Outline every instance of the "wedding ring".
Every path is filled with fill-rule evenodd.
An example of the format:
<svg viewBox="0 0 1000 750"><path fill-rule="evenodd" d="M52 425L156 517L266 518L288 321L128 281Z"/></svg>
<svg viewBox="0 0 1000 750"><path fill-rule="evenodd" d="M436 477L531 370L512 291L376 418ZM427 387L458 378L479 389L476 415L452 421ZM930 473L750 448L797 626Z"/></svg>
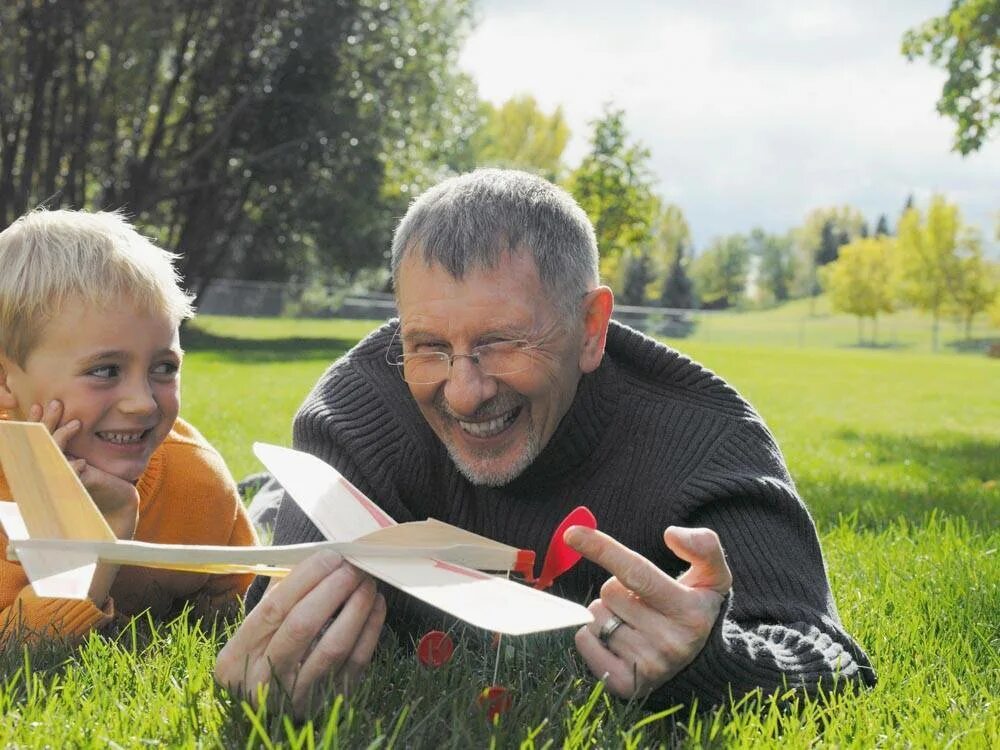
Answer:
<svg viewBox="0 0 1000 750"><path fill-rule="evenodd" d="M621 618L613 614L610 618L604 622L599 631L598 638L605 648L610 648L609 643L611 636L625 623Z"/></svg>

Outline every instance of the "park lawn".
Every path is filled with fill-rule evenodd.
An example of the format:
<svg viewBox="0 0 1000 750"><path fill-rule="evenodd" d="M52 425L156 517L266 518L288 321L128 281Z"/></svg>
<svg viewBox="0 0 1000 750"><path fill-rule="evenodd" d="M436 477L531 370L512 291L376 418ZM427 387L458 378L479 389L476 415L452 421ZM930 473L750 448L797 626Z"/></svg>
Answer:
<svg viewBox="0 0 1000 750"><path fill-rule="evenodd" d="M781 445L800 490L817 519L842 620L868 651L879 672L879 686L861 695L800 699L792 711L768 702L700 714L682 710L657 714L607 698L572 654L570 633L509 640L501 652L500 681L514 689L515 707L494 726L475 707L474 693L492 680L493 652L469 642L445 668L436 672L417 668L408 645L384 647L360 692L300 726L276 712L254 711L214 687L210 672L223 632L192 627L185 619L155 626L139 621L113 638L93 636L78 651L59 647L0 653L0 745L24 747L276 746L299 747L647 747L669 742L694 747L860 747L1000 747L1000 527L1000 362L983 357L842 348L731 345L695 339L674 343L730 381L762 411ZM329 362L372 326L371 322L204 319L183 335L186 350L183 413L218 446L238 477L259 469L248 447L254 439L289 444L291 414Z"/></svg>

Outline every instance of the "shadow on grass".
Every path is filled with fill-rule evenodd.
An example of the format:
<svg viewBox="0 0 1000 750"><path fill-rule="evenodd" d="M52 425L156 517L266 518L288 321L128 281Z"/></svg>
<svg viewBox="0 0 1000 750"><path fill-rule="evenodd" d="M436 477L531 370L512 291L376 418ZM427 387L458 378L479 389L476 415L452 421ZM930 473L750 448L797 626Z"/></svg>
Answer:
<svg viewBox="0 0 1000 750"><path fill-rule="evenodd" d="M964 353L986 353L993 346L1000 347L1000 336L964 339L946 342L945 347L954 351Z"/></svg>
<svg viewBox="0 0 1000 750"><path fill-rule="evenodd" d="M865 527L882 528L899 517L919 523L933 512L963 517L976 526L988 529L997 525L1000 502L1000 452L995 441L976 439L957 433L944 433L915 437L842 430L834 435L837 439L856 446L859 465L874 466L896 465L899 478L878 482L869 482L852 475L825 476L807 475L796 481L818 522L824 525L835 523L839 514L857 514L857 522Z"/></svg>
<svg viewBox="0 0 1000 750"><path fill-rule="evenodd" d="M202 352L214 354L223 359L243 363L293 361L303 359L327 359L332 361L346 352L357 343L357 339L343 338L301 337L269 338L262 339L222 336L191 327L185 327L181 334L182 347L188 352Z"/></svg>

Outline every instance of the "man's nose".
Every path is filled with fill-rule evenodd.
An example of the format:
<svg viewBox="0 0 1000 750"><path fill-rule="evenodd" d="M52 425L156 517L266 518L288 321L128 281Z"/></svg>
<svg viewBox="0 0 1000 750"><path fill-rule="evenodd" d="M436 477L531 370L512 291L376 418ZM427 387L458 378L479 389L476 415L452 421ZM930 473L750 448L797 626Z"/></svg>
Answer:
<svg viewBox="0 0 1000 750"><path fill-rule="evenodd" d="M444 386L444 395L450 409L457 414L471 416L482 404L495 396L498 390L496 378L483 373L476 361L470 357L455 357L452 363L449 377Z"/></svg>

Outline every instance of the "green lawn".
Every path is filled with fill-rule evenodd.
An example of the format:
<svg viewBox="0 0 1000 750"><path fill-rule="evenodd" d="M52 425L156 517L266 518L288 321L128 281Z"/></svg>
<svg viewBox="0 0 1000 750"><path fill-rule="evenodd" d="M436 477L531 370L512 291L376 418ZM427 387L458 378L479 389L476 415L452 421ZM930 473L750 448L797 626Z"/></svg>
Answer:
<svg viewBox="0 0 1000 750"><path fill-rule="evenodd" d="M673 743L694 747L1000 747L1000 446L1000 361L972 355L918 353L921 348L880 350L849 348L833 336L827 344L779 346L748 333L761 323L737 318L744 331L672 342L729 380L762 411L781 444L798 486L817 518L841 618L874 659L881 683L868 693L800 701L794 710L748 706L702 714L655 715L606 697L573 656L569 633L513 640L501 651L500 680L514 689L515 707L494 727L475 708L474 693L492 680L493 652L470 642L446 668L433 672L417 667L407 647L385 647L361 691L301 727L274 713L254 712L212 686L211 666L222 636L194 629L184 620L152 627L141 622L115 637L92 637L80 650L42 649L26 655L15 648L0 656L0 745L21 747L118 746L456 747L642 747ZM184 413L220 448L237 477L259 469L248 447L254 439L288 444L291 415L323 368L373 325L369 322L204 319L185 335Z"/></svg>

